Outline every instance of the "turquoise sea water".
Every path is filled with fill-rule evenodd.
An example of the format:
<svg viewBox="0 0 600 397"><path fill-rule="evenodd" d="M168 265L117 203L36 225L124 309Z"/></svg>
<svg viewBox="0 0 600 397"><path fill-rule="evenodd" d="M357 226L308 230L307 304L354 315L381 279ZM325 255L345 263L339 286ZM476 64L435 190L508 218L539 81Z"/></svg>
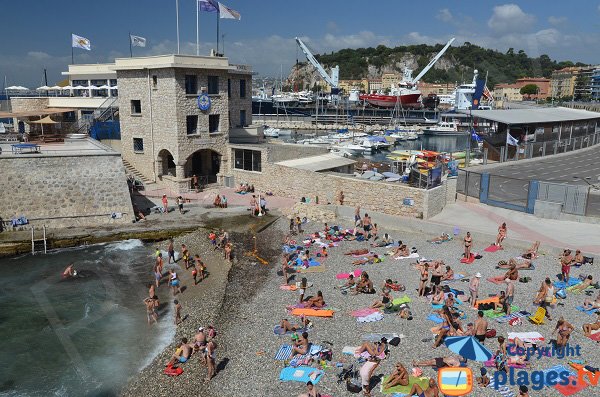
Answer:
<svg viewBox="0 0 600 397"><path fill-rule="evenodd" d="M146 283L152 280L151 270L153 262L151 246L144 246L140 240L130 240L122 242L55 251L48 254L0 259L0 396L116 396L129 377L148 364L155 355L166 346L174 334L170 309L170 294L164 289L158 293L161 300L159 325L147 326L145 307L142 301L147 295ZM73 280L61 281L60 274L70 261L86 277Z"/></svg>

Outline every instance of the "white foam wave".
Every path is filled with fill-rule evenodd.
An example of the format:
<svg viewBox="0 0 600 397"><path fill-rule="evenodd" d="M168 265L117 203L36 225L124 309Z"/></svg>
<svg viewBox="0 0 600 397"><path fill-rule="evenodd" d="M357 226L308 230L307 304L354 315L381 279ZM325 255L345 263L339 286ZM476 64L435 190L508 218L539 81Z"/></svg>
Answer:
<svg viewBox="0 0 600 397"><path fill-rule="evenodd" d="M159 322L154 325L159 336L157 341L155 343L153 348L145 359L141 360L141 364L139 371L143 370L146 366L150 365L155 358L167 347L171 344L175 337L176 331L176 327L171 319L173 318L172 307L170 304L167 313L159 318Z"/></svg>
<svg viewBox="0 0 600 397"><path fill-rule="evenodd" d="M141 240L137 239L128 239L130 240L126 240L115 243L112 243L107 246L107 250L111 251L118 250L125 251L130 250L141 247L143 246L143 242Z"/></svg>

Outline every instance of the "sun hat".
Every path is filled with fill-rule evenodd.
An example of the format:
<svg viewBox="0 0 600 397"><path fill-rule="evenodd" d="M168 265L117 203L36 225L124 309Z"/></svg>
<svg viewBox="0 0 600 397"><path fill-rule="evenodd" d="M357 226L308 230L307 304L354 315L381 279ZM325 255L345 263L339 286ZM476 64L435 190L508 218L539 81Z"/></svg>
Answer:
<svg viewBox="0 0 600 397"><path fill-rule="evenodd" d="M480 278L482 277L481 273L479 272L477 272L475 276L475 277Z"/></svg>

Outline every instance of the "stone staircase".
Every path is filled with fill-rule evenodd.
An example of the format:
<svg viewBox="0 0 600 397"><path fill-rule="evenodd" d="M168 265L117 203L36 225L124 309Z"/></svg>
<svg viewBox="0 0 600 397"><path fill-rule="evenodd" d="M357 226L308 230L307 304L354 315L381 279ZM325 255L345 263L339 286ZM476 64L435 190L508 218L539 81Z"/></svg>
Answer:
<svg viewBox="0 0 600 397"><path fill-rule="evenodd" d="M142 182L145 186L151 184L155 183L154 182L145 177L142 173L141 173L132 165L127 160L123 159L122 160L127 174L130 175L134 176L136 180L142 181Z"/></svg>

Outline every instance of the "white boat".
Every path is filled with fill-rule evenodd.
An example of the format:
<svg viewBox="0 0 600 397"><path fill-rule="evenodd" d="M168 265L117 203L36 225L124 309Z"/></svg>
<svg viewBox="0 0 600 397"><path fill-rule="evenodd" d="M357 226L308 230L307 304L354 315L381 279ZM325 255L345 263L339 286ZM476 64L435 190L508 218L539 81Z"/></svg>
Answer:
<svg viewBox="0 0 600 397"><path fill-rule="evenodd" d="M332 141L324 137L318 137L316 138L310 138L297 141L296 143L301 144L306 144L306 145L310 144L315 145L328 145L332 144Z"/></svg>
<svg viewBox="0 0 600 397"><path fill-rule="evenodd" d="M425 135L446 135L450 136L455 135L464 135L469 133L465 131L459 131L457 122L448 122L444 121L434 126L428 127L423 130Z"/></svg>
<svg viewBox="0 0 600 397"><path fill-rule="evenodd" d="M418 138L418 133L416 130L413 130L405 132L406 136L406 140L410 141L419 139Z"/></svg>
<svg viewBox="0 0 600 397"><path fill-rule="evenodd" d="M276 128L270 127L266 128L265 128L263 132L264 136L278 138L280 130Z"/></svg>
<svg viewBox="0 0 600 397"><path fill-rule="evenodd" d="M292 134L292 130L286 129L280 129L279 131L279 135L282 136L291 136Z"/></svg>
<svg viewBox="0 0 600 397"><path fill-rule="evenodd" d="M363 146L350 143L347 143L343 144L333 145L331 148L333 153L338 152L348 153L350 155L356 156L364 153L365 149Z"/></svg>
<svg viewBox="0 0 600 397"><path fill-rule="evenodd" d="M376 142L373 141L369 139L363 139L359 145L360 146L364 148L364 149L363 153L370 154L376 151L377 147Z"/></svg>

